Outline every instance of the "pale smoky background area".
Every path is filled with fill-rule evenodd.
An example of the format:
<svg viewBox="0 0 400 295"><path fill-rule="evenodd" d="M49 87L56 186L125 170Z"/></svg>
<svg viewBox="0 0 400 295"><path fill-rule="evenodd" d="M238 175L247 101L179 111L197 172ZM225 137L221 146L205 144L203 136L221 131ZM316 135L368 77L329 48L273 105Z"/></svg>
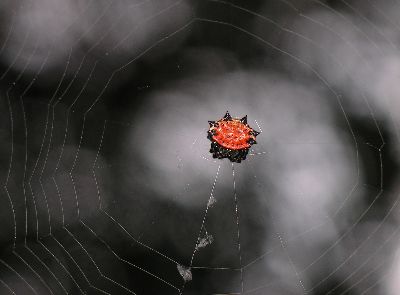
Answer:
<svg viewBox="0 0 400 295"><path fill-rule="evenodd" d="M95 0L3 0L0 4L0 184L0 294L164 294L261 294L276 295L301 294L396 295L400 293L399 177L400 127L400 2L393 0L230 0ZM227 110L235 117L247 115L250 126L261 132L247 159L240 164L211 158L207 136L208 120L220 119Z"/></svg>

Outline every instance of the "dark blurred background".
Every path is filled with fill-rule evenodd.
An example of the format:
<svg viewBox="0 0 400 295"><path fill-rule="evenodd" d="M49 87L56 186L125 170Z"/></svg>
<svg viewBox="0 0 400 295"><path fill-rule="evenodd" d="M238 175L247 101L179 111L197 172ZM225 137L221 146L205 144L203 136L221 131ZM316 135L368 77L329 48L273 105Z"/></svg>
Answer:
<svg viewBox="0 0 400 295"><path fill-rule="evenodd" d="M399 229L400 75L400 3L395 0L266 0L262 1L178 0L3 0L0 4L0 162L1 201L0 212L0 294L187 294L380 294L397 295L400 291ZM261 132L248 158L240 164L212 158L209 153L210 143L207 139L208 120L219 120L228 109L233 117L248 116L250 126Z"/></svg>

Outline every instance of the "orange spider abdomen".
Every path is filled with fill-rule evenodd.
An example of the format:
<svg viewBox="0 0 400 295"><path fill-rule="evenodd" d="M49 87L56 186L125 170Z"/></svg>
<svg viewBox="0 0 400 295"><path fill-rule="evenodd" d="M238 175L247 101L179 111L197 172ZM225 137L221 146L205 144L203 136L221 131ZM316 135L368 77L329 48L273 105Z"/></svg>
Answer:
<svg viewBox="0 0 400 295"><path fill-rule="evenodd" d="M234 162L240 162L245 159L251 146L256 143L256 137L259 133L251 128L247 123L247 116L240 119L238 118L232 118L228 111L223 118L217 121L209 121L210 127L208 131L208 138L212 142L210 151L213 155L214 158L218 158L220 159L227 158Z"/></svg>
<svg viewBox="0 0 400 295"><path fill-rule="evenodd" d="M239 119L233 119L230 121L219 121L216 129L216 133L213 137L214 140L223 147L234 150L238 150L245 149L250 147L249 140L253 137L250 135L251 129L245 125L246 124L241 123Z"/></svg>

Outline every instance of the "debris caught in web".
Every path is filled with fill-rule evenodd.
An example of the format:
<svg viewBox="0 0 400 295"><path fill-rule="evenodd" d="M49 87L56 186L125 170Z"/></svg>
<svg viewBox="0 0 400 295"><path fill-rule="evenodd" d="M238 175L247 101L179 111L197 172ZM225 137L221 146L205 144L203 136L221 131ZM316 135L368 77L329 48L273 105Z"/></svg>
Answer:
<svg viewBox="0 0 400 295"><path fill-rule="evenodd" d="M196 251L200 249L201 248L203 248L212 243L214 239L212 235L211 235L206 232L206 233L205 237L201 238L196 246Z"/></svg>
<svg viewBox="0 0 400 295"><path fill-rule="evenodd" d="M182 277L185 282L191 281L192 279L192 273L190 267L186 267L182 265L178 264L177 267L178 271Z"/></svg>
<svg viewBox="0 0 400 295"><path fill-rule="evenodd" d="M211 196L209 199L208 204L207 202L207 207L211 208L217 201L214 196Z"/></svg>

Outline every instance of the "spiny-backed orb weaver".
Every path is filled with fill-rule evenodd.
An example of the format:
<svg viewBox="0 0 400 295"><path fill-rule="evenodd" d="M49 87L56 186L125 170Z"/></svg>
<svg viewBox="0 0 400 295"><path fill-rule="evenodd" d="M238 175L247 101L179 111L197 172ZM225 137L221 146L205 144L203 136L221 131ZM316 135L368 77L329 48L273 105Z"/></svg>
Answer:
<svg viewBox="0 0 400 295"><path fill-rule="evenodd" d="M230 161L239 163L243 160L245 160L251 146L256 143L256 136L260 134L260 132L253 130L247 123L247 115L242 118L232 118L228 111L227 111L224 117L217 121L208 121L210 126L207 134L208 134L207 138L211 141L211 146L210 153L212 153L214 158L222 159L227 157Z"/></svg>

